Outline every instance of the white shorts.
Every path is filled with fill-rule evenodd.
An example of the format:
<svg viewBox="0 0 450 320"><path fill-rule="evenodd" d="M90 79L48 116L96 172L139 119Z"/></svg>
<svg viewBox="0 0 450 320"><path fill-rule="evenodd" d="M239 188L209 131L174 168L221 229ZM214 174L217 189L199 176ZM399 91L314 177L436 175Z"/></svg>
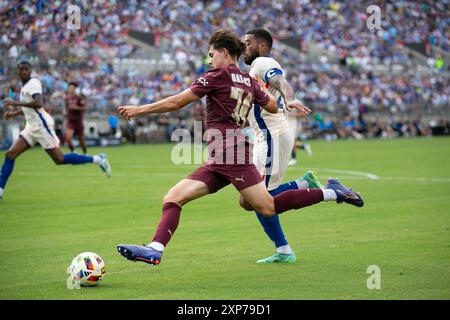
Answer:
<svg viewBox="0 0 450 320"><path fill-rule="evenodd" d="M43 149L47 150L57 148L60 146L60 142L54 130L54 127L50 125L45 127L39 127L31 129L31 127L27 126L20 132L20 136L25 140L30 147L36 145L34 144L39 143Z"/></svg>
<svg viewBox="0 0 450 320"><path fill-rule="evenodd" d="M280 135L272 137L267 137L267 139L263 141L256 141L253 149L253 160L260 174L265 177L266 186L269 191L275 189L283 182L290 158L294 143L294 137L292 136L290 131L286 131Z"/></svg>

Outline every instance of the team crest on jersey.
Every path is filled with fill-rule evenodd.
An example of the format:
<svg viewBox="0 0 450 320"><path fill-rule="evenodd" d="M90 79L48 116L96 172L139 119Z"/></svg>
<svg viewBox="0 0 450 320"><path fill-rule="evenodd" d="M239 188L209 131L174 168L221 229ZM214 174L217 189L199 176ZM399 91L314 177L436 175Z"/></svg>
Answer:
<svg viewBox="0 0 450 320"><path fill-rule="evenodd" d="M198 78L197 81L198 82L204 86L208 85L208 83L206 79L202 76L203 77Z"/></svg>

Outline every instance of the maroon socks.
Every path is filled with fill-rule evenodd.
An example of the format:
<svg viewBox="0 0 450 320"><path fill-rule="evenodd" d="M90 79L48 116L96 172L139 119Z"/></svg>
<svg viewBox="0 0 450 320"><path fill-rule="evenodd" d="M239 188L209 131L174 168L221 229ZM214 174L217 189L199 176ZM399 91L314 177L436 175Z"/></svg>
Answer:
<svg viewBox="0 0 450 320"><path fill-rule="evenodd" d="M297 209L318 203L324 200L323 191L320 189L300 189L296 190L288 190L274 197L275 209L277 214L279 214L292 209ZM163 213L153 238L152 243L156 242L163 245L165 247L172 237L176 230L179 223L181 212L181 207L177 204L172 202L168 202L163 204Z"/></svg>
<svg viewBox="0 0 450 320"><path fill-rule="evenodd" d="M315 204L320 202L324 200L323 191L320 189L311 189L307 189L289 190L282 193L274 197L275 209L277 214L293 209L297 209Z"/></svg>
<svg viewBox="0 0 450 320"><path fill-rule="evenodd" d="M164 203L162 216L155 233L152 242L157 242L165 246L166 246L175 232L177 228L180 218L181 211L181 207L177 204L172 202Z"/></svg>

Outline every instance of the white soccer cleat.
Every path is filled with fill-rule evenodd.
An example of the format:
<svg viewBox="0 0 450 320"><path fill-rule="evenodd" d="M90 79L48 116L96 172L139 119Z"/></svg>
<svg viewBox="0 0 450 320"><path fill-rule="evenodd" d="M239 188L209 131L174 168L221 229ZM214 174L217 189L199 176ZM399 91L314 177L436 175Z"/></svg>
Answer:
<svg viewBox="0 0 450 320"><path fill-rule="evenodd" d="M112 170L108 160L106 154L101 153L99 156L102 160L102 161L99 165L101 169L107 176L107 177L111 177L112 173Z"/></svg>
<svg viewBox="0 0 450 320"><path fill-rule="evenodd" d="M289 160L288 166L292 166L297 164L297 160L293 158Z"/></svg>

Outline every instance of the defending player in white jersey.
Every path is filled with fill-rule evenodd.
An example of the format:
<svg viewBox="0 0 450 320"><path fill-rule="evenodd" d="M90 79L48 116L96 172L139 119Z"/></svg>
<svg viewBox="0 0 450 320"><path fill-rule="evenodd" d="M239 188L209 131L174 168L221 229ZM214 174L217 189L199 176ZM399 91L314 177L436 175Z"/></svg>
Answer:
<svg viewBox="0 0 450 320"><path fill-rule="evenodd" d="M19 137L11 147L5 154L5 158L0 173L0 200L2 199L5 187L9 177L13 171L15 160L18 157L25 151L37 143L44 149L57 165L72 164L96 163L109 177L111 174L111 168L107 159L104 154L93 156L85 155L81 155L74 153L63 154L60 148L60 142L54 131L54 121L44 108L42 93L42 86L40 80L31 76L32 69L30 62L22 61L17 66L19 76L23 84L20 95L20 101L16 101L8 99L4 100L2 107L21 107L21 109L13 111L12 110L4 112L4 118L8 120L13 118L18 115L24 113L26 120L26 126L20 133Z"/></svg>
<svg viewBox="0 0 450 320"><path fill-rule="evenodd" d="M289 110L298 106L304 115L308 114L310 110L294 97L293 89L286 80L282 69L278 62L269 56L273 42L271 34L266 29L255 29L247 32L244 39L246 50L244 54L244 60L246 64L251 65L249 75L262 79L269 91L273 95L279 106L279 112L274 114L268 113L259 106L255 104L249 115L249 124L254 133L254 138L253 160L261 175L265 176L266 187L273 196L288 189L311 188L319 188L323 187L311 171L307 172L303 177L294 183L281 185L286 171L294 144L294 138L289 129L289 125L284 113L285 109ZM296 258L285 237L277 215L267 219L257 212L256 214L259 220L269 238L274 242L277 253L266 259L258 260L258 263L272 263L295 262Z"/></svg>

